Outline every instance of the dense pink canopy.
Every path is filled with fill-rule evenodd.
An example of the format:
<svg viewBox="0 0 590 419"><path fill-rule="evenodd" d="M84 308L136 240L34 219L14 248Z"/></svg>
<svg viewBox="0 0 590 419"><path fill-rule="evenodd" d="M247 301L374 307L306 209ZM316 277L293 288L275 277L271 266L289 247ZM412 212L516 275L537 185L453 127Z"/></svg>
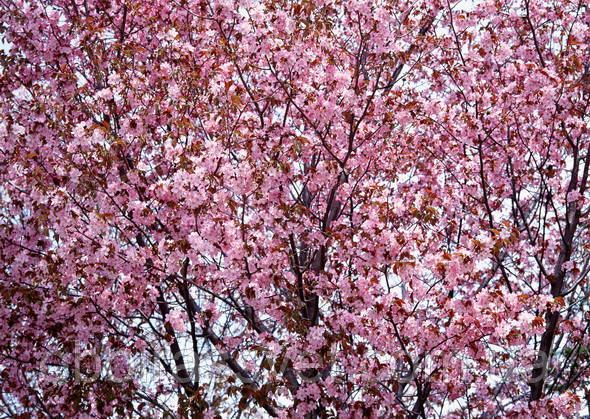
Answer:
<svg viewBox="0 0 590 419"><path fill-rule="evenodd" d="M542 417L573 416L587 412L590 395L589 293L590 211L590 9L585 1L555 0L278 1L274 0L1 0L0 5L0 373L0 411L9 416L90 417L116 416L245 417Z"/></svg>

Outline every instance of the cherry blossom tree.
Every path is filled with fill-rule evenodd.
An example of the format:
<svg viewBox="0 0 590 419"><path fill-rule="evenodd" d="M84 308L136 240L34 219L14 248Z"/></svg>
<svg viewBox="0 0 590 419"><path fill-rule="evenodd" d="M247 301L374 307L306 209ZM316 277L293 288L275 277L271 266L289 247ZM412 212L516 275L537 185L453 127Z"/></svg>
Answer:
<svg viewBox="0 0 590 419"><path fill-rule="evenodd" d="M197 417L554 417L582 415L590 401L589 339L590 203L590 8L583 0L148 0L0 0L0 408L5 416L90 417L116 416Z"/></svg>

